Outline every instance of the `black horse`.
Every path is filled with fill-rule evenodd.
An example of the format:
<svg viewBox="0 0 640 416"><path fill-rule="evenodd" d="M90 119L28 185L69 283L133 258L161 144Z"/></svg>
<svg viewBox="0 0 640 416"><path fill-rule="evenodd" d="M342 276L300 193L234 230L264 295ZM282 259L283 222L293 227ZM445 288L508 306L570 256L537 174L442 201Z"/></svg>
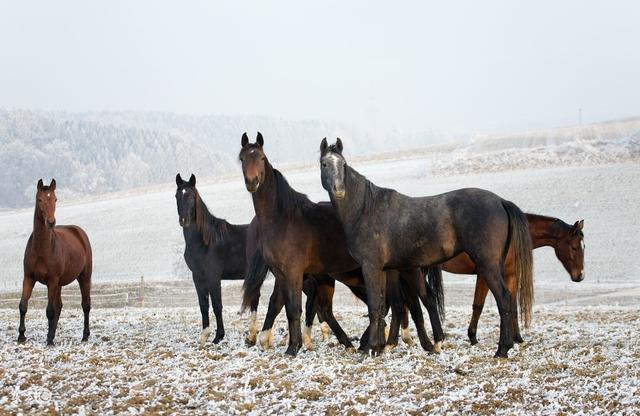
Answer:
<svg viewBox="0 0 640 416"><path fill-rule="evenodd" d="M258 248L258 232L255 218L250 225L234 225L211 214L196 189L196 179L193 173L188 181L184 181L178 173L176 177L176 199L180 225L183 229L185 244L184 257L187 265L192 272L202 317L202 331L199 342L203 346L211 332L209 325L209 298L216 318L216 333L213 342L217 344L222 340L225 334L222 313L221 280L235 280L244 279L250 268L264 279L268 270ZM254 298L250 306L251 312L249 333L247 343L255 343L256 329L256 314L259 296Z"/></svg>
<svg viewBox="0 0 640 416"><path fill-rule="evenodd" d="M496 299L501 319L500 336L496 357L506 357L514 342L511 315L516 309L516 298L511 296L504 282L504 263L509 248L513 244L516 270L519 277L519 294L521 306L529 304L533 296L532 271L532 245L526 218L517 206L488 191L477 189L464 189L430 197L414 198L401 194L394 190L378 187L348 165L342 154L343 147L340 139L330 147L324 138L320 146L321 180L343 225L350 253L363 268L369 303L371 335L370 346L373 353L380 353L384 345L383 324L386 270L435 265L466 252L476 265L478 276L484 280ZM435 342L443 340L443 333L434 329Z"/></svg>

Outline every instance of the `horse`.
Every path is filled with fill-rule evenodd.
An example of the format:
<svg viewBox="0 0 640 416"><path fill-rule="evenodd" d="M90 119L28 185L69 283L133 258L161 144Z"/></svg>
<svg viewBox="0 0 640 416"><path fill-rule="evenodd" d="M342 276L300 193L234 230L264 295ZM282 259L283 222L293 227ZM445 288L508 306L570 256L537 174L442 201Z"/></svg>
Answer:
<svg viewBox="0 0 640 416"><path fill-rule="evenodd" d="M264 140L261 134L257 134L256 143L250 143L245 132L241 140L241 150L239 154L246 188L251 194L256 215L258 220L262 255L277 280L269 305L268 319L278 314L274 312L278 305L278 296L282 297L282 302L285 306L289 327L289 345L285 353L294 357L302 346L300 317L301 313L301 298L303 286L303 275L308 274L318 275L343 273L357 269L359 265L349 253L343 229L336 212L330 203L313 203L303 194L296 192L288 183L282 174L270 164L263 150ZM439 321L435 302L431 296L428 310L433 323L434 319ZM244 289L243 306L252 300L252 290Z"/></svg>
<svg viewBox="0 0 640 416"><path fill-rule="evenodd" d="M568 273L572 281L580 282L585 278L584 267L584 236L583 232L584 220L580 220L571 225L557 218L526 213L525 214L532 243L534 249L545 246L552 246L556 256ZM468 336L472 345L477 344L477 324L483 309L485 300L489 289L484 280L478 278L476 281L472 317L468 329ZM476 274L476 266L467 253L462 253L436 267L453 274ZM504 268L505 282L513 298L517 295L518 277L516 273L514 252L510 249L507 255ZM512 322L515 342L519 343L523 342L518 322L517 307L513 311ZM524 314L524 326L528 327L531 316ZM403 317L403 328L408 318Z"/></svg>
<svg viewBox="0 0 640 416"><path fill-rule="evenodd" d="M175 195L180 226L182 227L185 243L184 259L191 272L198 299L202 321L202 330L198 344L203 347L211 332L209 321L209 300L216 318L216 332L212 343L217 344L224 338L225 333L222 313L221 280L235 280L244 279L250 266L258 276L266 277L267 271L258 249L258 232L255 218L248 224L235 225L214 216L207 208L196 187L196 177L192 174L188 181L184 181L179 173L176 177L177 190ZM246 340L248 344L255 343L256 331L256 313L259 299L258 295L251 304L250 327Z"/></svg>
<svg viewBox="0 0 640 416"><path fill-rule="evenodd" d="M24 255L24 274L22 294L19 306L20 318L18 342L23 344L26 340L25 333L25 318L33 288L36 282L46 285L48 293L48 303L46 309L48 324L47 345L53 346L58 322L62 308L61 288L77 279L81 293L81 304L84 315L83 342L87 341L90 334L89 323L91 303L92 249L87 235L80 227L73 225L57 226L55 214L57 200L56 193L56 182L53 178L47 187L40 178L37 184L36 201L33 230L29 238Z"/></svg>
<svg viewBox="0 0 640 416"><path fill-rule="evenodd" d="M430 266L444 262L463 252L467 253L476 265L479 277L484 280L496 299L500 314L500 340L494 357L506 357L514 342L511 315L516 306L516 298L512 297L504 282L504 264L509 247L513 246L520 302L524 314L530 313L533 295L532 272L532 245L525 216L516 205L488 191L479 189L462 189L435 196L415 198L404 195L394 190L378 187L346 163L340 138L330 147L325 137L320 144L321 183L327 192L343 226L350 252L363 269L369 303L371 332L369 346L371 354L381 354L384 344L382 328L385 293L385 270ZM435 342L442 342L444 334L434 330Z"/></svg>

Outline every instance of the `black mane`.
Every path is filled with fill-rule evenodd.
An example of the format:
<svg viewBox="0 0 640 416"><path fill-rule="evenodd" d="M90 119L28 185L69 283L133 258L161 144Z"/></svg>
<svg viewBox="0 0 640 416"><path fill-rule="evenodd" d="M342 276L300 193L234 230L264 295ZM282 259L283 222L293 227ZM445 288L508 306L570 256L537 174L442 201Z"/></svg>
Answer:
<svg viewBox="0 0 640 416"><path fill-rule="evenodd" d="M229 223L225 219L220 219L212 215L196 189L196 228L201 232L203 243L208 246L213 238L214 242L218 241L219 242L224 241L226 235L227 235Z"/></svg>
<svg viewBox="0 0 640 416"><path fill-rule="evenodd" d="M279 214L286 216L291 216L300 213L303 208L311 203L307 196L294 190L288 183L285 177L277 169L273 168L273 171L276 188L277 209Z"/></svg>

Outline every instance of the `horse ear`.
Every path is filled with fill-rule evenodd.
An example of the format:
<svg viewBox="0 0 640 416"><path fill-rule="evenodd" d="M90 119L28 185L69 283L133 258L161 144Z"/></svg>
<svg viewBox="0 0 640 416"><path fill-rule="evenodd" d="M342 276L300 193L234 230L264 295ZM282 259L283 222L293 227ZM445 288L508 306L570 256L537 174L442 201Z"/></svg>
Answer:
<svg viewBox="0 0 640 416"><path fill-rule="evenodd" d="M241 139L241 145L243 148L246 147L249 141L248 137L246 132L244 132Z"/></svg>
<svg viewBox="0 0 640 416"><path fill-rule="evenodd" d="M259 131L257 134L256 143L257 143L259 147L263 147L264 143L264 140L262 135Z"/></svg>
<svg viewBox="0 0 640 416"><path fill-rule="evenodd" d="M341 139L339 138L337 138L336 143L336 149L337 149L339 154L342 154L343 149L343 145Z"/></svg>
<svg viewBox="0 0 640 416"><path fill-rule="evenodd" d="M324 155L326 153L328 146L328 145L326 137L324 138L323 138L320 145L320 149L321 155Z"/></svg>
<svg viewBox="0 0 640 416"><path fill-rule="evenodd" d="M37 188L38 190L42 190L43 186L44 188L43 181L44 180L40 179L39 180L37 184Z"/></svg>
<svg viewBox="0 0 640 416"><path fill-rule="evenodd" d="M196 178L194 174L191 174L189 181L189 185L191 186L195 186L196 184Z"/></svg>
<svg viewBox="0 0 640 416"><path fill-rule="evenodd" d="M52 178L51 182L49 186L49 188L50 190L55 191L56 187L56 180Z"/></svg>
<svg viewBox="0 0 640 416"><path fill-rule="evenodd" d="M581 221L580 219L580 221L576 223L577 227L579 230L583 230L584 222L583 218Z"/></svg>
<svg viewBox="0 0 640 416"><path fill-rule="evenodd" d="M176 176L176 184L177 186L181 186L184 182L182 178L181 177L180 173L179 172Z"/></svg>

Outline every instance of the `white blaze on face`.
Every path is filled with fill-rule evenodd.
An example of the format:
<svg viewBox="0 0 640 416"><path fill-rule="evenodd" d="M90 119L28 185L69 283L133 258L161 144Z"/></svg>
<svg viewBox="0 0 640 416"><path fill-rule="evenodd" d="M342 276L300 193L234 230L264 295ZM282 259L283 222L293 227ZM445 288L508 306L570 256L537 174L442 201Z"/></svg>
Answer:
<svg viewBox="0 0 640 416"><path fill-rule="evenodd" d="M47 197L49 198L50 197L50 193L47 193Z"/></svg>
<svg viewBox="0 0 640 416"><path fill-rule="evenodd" d="M330 153L325 156L326 163L332 166L333 170L333 172L337 172L340 160L340 158L337 154L333 153Z"/></svg>
<svg viewBox="0 0 640 416"><path fill-rule="evenodd" d="M184 188L182 191L182 192L183 197L186 193L186 191Z"/></svg>

